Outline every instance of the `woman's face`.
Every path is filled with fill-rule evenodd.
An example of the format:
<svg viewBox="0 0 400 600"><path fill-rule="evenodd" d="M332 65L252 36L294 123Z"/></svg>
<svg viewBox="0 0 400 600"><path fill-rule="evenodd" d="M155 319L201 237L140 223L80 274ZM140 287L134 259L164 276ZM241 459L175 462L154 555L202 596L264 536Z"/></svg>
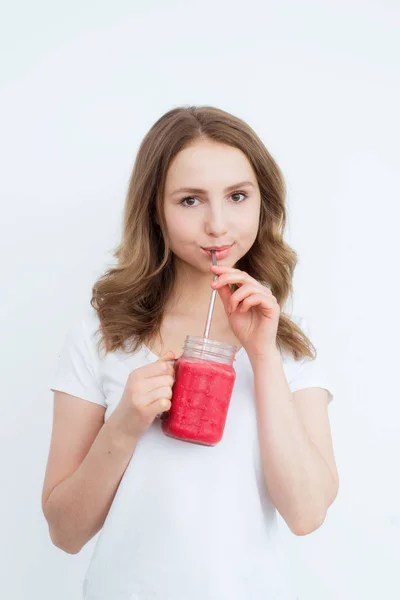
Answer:
<svg viewBox="0 0 400 600"><path fill-rule="evenodd" d="M256 239L259 222L261 198L256 176L250 163L244 153L240 149L206 139L199 139L178 153L170 165L167 174L164 197L164 208L170 247L177 259L204 273L209 274L210 257L202 248L213 246L224 246L233 244L226 258L217 258L219 263L229 266L234 266L240 258L246 254Z"/></svg>

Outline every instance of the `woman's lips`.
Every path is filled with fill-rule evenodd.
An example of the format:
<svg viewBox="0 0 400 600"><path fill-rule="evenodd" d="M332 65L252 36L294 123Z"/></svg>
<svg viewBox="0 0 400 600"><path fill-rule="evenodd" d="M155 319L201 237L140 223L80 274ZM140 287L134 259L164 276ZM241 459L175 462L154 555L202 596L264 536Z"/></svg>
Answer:
<svg viewBox="0 0 400 600"><path fill-rule="evenodd" d="M232 245L224 249L220 250L217 249L215 255L216 255L216 259L219 260L223 259L228 256L230 252L233 245L232 243ZM211 250L207 250L203 248L202 247L203 252L210 258L211 258Z"/></svg>

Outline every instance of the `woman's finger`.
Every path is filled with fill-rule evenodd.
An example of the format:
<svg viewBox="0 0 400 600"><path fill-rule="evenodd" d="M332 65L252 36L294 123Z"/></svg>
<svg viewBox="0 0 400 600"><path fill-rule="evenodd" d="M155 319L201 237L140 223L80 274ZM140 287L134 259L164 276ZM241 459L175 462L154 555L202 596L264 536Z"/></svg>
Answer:
<svg viewBox="0 0 400 600"><path fill-rule="evenodd" d="M243 301L247 297L251 294L258 293L259 290L251 283L246 283L233 293L230 302L230 308L231 312L235 311L239 303Z"/></svg>

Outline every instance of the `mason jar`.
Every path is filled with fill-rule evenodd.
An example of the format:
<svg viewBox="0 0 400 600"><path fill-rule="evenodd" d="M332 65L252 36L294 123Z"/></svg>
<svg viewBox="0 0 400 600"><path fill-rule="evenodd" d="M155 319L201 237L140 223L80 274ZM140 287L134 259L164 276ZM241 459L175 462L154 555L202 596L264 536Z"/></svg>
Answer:
<svg viewBox="0 0 400 600"><path fill-rule="evenodd" d="M187 336L185 342L183 353L175 362L175 379L172 391L171 408L161 416L162 430L165 435L189 442L212 446L216 445L222 439L235 380L236 374L233 363L237 349L234 345L197 336Z"/></svg>

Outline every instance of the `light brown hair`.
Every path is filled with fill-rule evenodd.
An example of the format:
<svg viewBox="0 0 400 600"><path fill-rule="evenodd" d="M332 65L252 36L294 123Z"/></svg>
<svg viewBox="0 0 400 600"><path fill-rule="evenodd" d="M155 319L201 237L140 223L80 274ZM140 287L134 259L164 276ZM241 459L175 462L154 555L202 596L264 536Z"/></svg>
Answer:
<svg viewBox="0 0 400 600"><path fill-rule="evenodd" d="M201 137L238 148L245 154L255 172L261 195L261 207L258 233L252 248L234 265L262 283L267 283L281 308L277 337L277 347L292 354L296 360L305 357L316 358L316 349L304 333L281 309L293 292L292 277L298 261L297 254L283 239L287 218L285 202L286 191L283 176L278 166L262 142L250 126L240 119L218 108L206 106L174 108L158 119L145 136L138 151L131 176L124 208L122 239L113 255L118 262L106 271L93 285L91 303L100 320L100 338L98 348L103 346L106 352L121 350L133 352L159 335L165 306L175 284L175 267L173 255L168 244L163 207L166 176L171 161L184 147ZM230 290L235 291L239 287L233 284Z"/></svg>

